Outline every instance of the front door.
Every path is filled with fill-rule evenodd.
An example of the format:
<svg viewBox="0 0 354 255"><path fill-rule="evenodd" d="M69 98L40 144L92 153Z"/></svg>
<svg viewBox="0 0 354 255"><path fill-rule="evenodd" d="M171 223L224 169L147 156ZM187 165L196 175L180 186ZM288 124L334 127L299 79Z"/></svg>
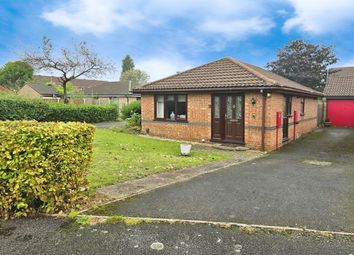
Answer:
<svg viewBox="0 0 354 255"><path fill-rule="evenodd" d="M289 119L291 116L291 110L292 100L291 96L286 96L288 95L284 96L284 102L283 119L283 141L287 141L289 137Z"/></svg>
<svg viewBox="0 0 354 255"><path fill-rule="evenodd" d="M239 94L230 94L226 95L222 94L217 94L213 96L212 111L213 118L212 123L212 140L216 141L236 143L244 143L244 99L243 95Z"/></svg>

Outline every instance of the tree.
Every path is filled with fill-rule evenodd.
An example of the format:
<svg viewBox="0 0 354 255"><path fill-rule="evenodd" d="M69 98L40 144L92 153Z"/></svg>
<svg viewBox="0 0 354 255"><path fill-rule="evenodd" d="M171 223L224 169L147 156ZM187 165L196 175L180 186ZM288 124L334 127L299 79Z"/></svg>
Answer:
<svg viewBox="0 0 354 255"><path fill-rule="evenodd" d="M338 59L333 51L333 47L331 46L316 45L308 43L302 40L296 40L290 42L283 48L278 51L277 55L278 59L274 61L267 63L267 68L272 71L289 79L309 87L322 91L324 87L325 83L327 68L330 65L336 63Z"/></svg>
<svg viewBox="0 0 354 255"><path fill-rule="evenodd" d="M37 70L50 71L57 71L60 75L59 79L63 88L63 98L65 103L68 103L67 88L67 83L81 76L84 76L92 78L104 75L108 73L113 72L114 68L112 64L105 61L98 57L98 55L87 47L86 42L81 42L73 47L72 49L64 48L60 48L60 54L53 54L53 46L51 40L45 36L39 51L29 52L30 51L24 53L23 60L32 66Z"/></svg>
<svg viewBox="0 0 354 255"><path fill-rule="evenodd" d="M6 86L7 88L12 89L18 90L24 86L26 82L32 80L33 76L33 69L30 65L25 62L20 61L17 61L13 62L7 62L4 66L4 67L0 69L0 85Z"/></svg>
<svg viewBox="0 0 354 255"><path fill-rule="evenodd" d="M67 95L71 97L74 96L80 95L80 89L72 84L73 83L69 82L66 85L67 91ZM65 95L64 94L64 90L62 86L55 83L49 83L51 82L47 83L46 84L46 85L51 87L54 88L57 93L61 96Z"/></svg>
<svg viewBox="0 0 354 255"><path fill-rule="evenodd" d="M121 81L131 81L133 87L137 85L142 85L147 83L149 79L149 75L145 72L141 70L137 69L132 69L125 72L121 75Z"/></svg>
<svg viewBox="0 0 354 255"><path fill-rule="evenodd" d="M133 59L129 56L131 55L126 55L124 59L122 61L122 65L121 78L123 74L124 73L135 68L135 65Z"/></svg>

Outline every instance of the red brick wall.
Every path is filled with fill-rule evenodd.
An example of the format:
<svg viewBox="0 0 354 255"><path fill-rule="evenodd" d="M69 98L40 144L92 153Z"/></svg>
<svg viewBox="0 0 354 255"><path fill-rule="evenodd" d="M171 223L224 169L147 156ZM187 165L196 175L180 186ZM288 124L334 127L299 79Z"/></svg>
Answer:
<svg viewBox="0 0 354 255"><path fill-rule="evenodd" d="M292 116L294 111L297 111L299 123L296 124L295 133L295 139L299 138L302 135L311 131L317 127L317 99L305 97L305 112L304 116L300 116L301 108L300 97L292 96ZM278 111L283 112L284 106L284 94L272 93L270 97L267 97L267 108L266 129L265 150L274 150L276 147L276 131L274 128L276 125L276 112ZM289 132L288 130L289 141L294 140L294 115L289 120ZM283 134L282 127L278 129L278 145L281 146L283 145L282 138Z"/></svg>
<svg viewBox="0 0 354 255"><path fill-rule="evenodd" d="M262 134L261 130L262 122L262 97L261 93L257 92L250 93L246 93L245 96L245 138L244 138L246 146L253 149L261 149ZM255 104L252 104L252 100L254 100Z"/></svg>
<svg viewBox="0 0 354 255"><path fill-rule="evenodd" d="M209 142L211 138L211 95L209 94L192 93L187 95L187 113L188 123L178 122L158 121L154 121L154 95L142 95L141 101L142 107L142 133L149 133L150 135L176 139L201 142L202 141Z"/></svg>
<svg viewBox="0 0 354 255"><path fill-rule="evenodd" d="M154 96L146 94L142 95L141 104L142 102L142 132L155 136L192 141L201 141L210 142L211 136L211 94L205 93L192 93L187 95L188 105L188 123L160 121L154 121ZM262 141L262 94L258 92L250 92L245 94L245 143L247 147L254 149L261 149ZM266 113L265 150L274 150L276 146L276 132L275 128L276 122L276 111L282 112L284 107L284 95L277 93L271 93L266 98ZM317 122L317 99L305 98L305 116L299 116L300 123L296 125L296 138L316 128ZM300 115L300 97L292 96L292 111L296 110ZM293 140L293 116L289 121L289 140ZM282 128L278 128L278 144L282 147ZM255 104L251 103L255 100Z"/></svg>

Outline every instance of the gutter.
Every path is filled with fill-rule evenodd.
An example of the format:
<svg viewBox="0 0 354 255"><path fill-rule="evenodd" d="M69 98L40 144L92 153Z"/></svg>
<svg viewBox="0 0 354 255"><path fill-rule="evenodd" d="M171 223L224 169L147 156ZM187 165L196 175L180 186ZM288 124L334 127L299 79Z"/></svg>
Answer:
<svg viewBox="0 0 354 255"><path fill-rule="evenodd" d="M134 94L135 93L161 93L161 94L173 92L220 92L241 91L267 90L271 92L273 91L282 93L285 92L289 92L294 94L303 95L307 95L313 97L324 96L323 93L319 92L312 92L300 90L295 89L291 88L275 86L271 86L267 87L263 86L258 86L256 87L240 87L234 88L236 87L228 88L211 88L213 87L207 88L184 88L178 89L174 88L170 89L133 89Z"/></svg>

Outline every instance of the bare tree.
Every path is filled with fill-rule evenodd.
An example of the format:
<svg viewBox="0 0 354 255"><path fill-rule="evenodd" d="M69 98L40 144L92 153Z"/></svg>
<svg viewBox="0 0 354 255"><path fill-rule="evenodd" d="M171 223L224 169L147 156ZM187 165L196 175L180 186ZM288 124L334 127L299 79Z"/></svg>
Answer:
<svg viewBox="0 0 354 255"><path fill-rule="evenodd" d="M86 42L81 42L74 46L72 50L65 48L60 48L60 54L54 55L52 41L48 37L43 37L42 45L39 49L39 51L26 51L22 59L29 64L35 69L39 71L56 71L60 73L59 79L63 88L63 98L65 103L68 103L67 88L67 83L81 76L92 78L110 73L114 71L114 66L98 57L98 55L87 47Z"/></svg>

